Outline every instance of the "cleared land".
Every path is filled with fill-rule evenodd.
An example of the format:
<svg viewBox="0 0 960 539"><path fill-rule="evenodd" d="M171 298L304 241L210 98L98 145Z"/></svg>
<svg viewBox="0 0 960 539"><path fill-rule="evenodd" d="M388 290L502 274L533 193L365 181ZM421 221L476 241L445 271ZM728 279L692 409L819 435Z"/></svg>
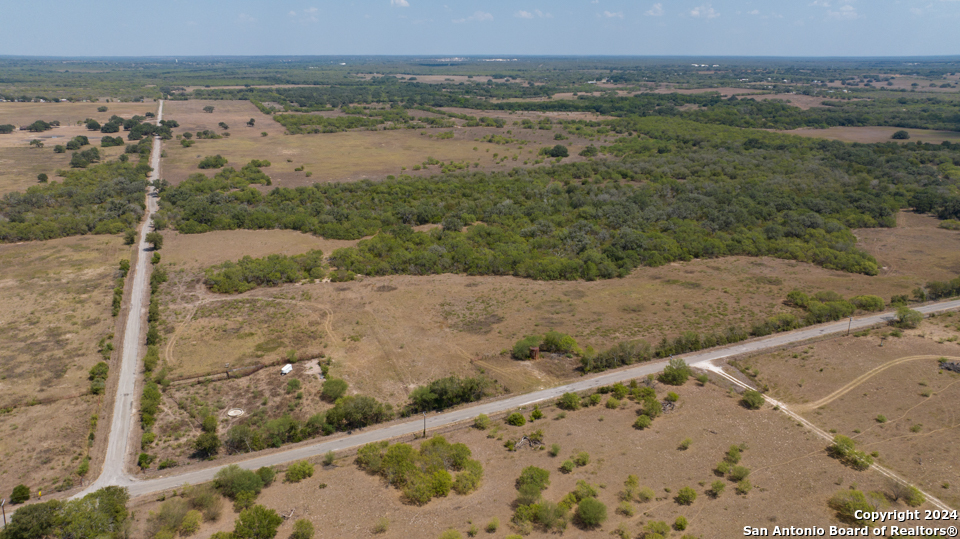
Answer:
<svg viewBox="0 0 960 539"><path fill-rule="evenodd" d="M954 507L960 503L960 470L955 465L960 455L957 442L959 422L955 408L960 396L960 375L939 369L938 358L960 361L960 347L956 344L960 333L960 314L949 313L926 320L919 329L907 331L901 338L890 336L880 341L891 329L879 329L859 337L851 336L793 348L740 361L741 370L761 385L768 385L771 395L787 403L798 403L794 408L816 425L855 438L863 450L880 452L878 461Z"/></svg>
<svg viewBox="0 0 960 539"><path fill-rule="evenodd" d="M960 250L960 232L938 228L940 221L931 216L905 211L898 214L898 228L888 229L859 229L854 231L858 239L858 246L875 257L881 267L881 276L900 277L921 275L929 280L950 280L960 275L960 258L957 254Z"/></svg>
<svg viewBox="0 0 960 539"><path fill-rule="evenodd" d="M370 131L365 130L323 134L285 135L285 128L246 101L169 101L164 112L167 118L178 121L181 126L173 131L177 134L207 130L222 133L219 122L228 124L230 136L219 139L198 140L191 148L185 148L172 141L164 147L168 157L164 159L164 178L176 184L197 171L198 162L205 156L220 154L227 158L231 167L238 168L252 159L268 159L273 166L263 170L271 177L274 186L293 187L327 181L353 181L363 179L382 179L389 175L432 175L440 172L436 165L415 172L414 166L422 166L430 157L446 163L468 163L471 170L495 171L533 164L541 147L561 143L568 146L572 157L563 162L582 160L576 155L591 142L587 139L566 134L570 140L554 141L561 128L555 125L552 130L520 129L511 122L520 120L521 116L502 113L510 120L504 128L461 127L462 119L453 128L409 129ZM475 141L489 135L498 135L512 140L507 145ZM474 116L500 116L480 111L469 111ZM204 106L214 106L213 114L202 112ZM452 138L438 139L442 133L452 133ZM245 126L251 118L256 120L254 128ZM430 115L419 111L412 111L411 115ZM334 112L320 115L340 115ZM304 166L302 171L293 170Z"/></svg>
<svg viewBox="0 0 960 539"><path fill-rule="evenodd" d="M91 416L97 413L100 398L89 394L88 371L102 358L97 345L100 339L114 333L115 320L111 315L112 290L118 261L129 256L129 249L115 236L89 236L30 243L0 245L0 302L4 307L0 320L0 436L0 453L5 457L0 472L0 491L7 492L20 482L50 493L67 478L79 486L79 477L74 474L87 450ZM27 405L32 402L52 402L48 404Z"/></svg>
<svg viewBox="0 0 960 539"><path fill-rule="evenodd" d="M333 467L318 466L314 477L297 484L276 483L262 492L257 502L294 517L281 526L279 536L287 536L295 519L306 518L314 523L318 537L370 537L379 519L386 518L389 526L383 537L435 537L448 527L466 534L472 523L482 530L494 516L500 520L497 538L513 532L511 520L516 491L513 484L524 467L534 465L550 471L550 485L543 493L544 499L556 502L575 488L578 479L594 485L610 516L600 529L586 531L571 525L566 532L578 537L606 537L621 524L635 537L649 521L673 522L681 514L690 521L686 533L703 536L731 537L741 533L743 525L827 526L838 522L826 503L830 496L853 485L864 491L883 490L886 485L878 473L855 471L826 456L824 441L770 408L755 412L744 409L736 396L710 384L702 388L690 382L682 388L656 387L661 398L671 389L680 396L677 410L655 420L651 429L639 431L632 428L637 405L629 400L616 410L600 406L566 414L561 420L557 410L547 409L545 419L518 428L495 419L493 430L462 429L444 434L450 442L464 442L486 469L479 490L464 497L452 493L421 508L404 503L397 489L385 488L382 481L357 469L352 455L338 459ZM734 493L735 484L725 479L726 491L715 499L705 492L718 477L712 471L731 445L745 444L741 464L751 470L752 491L745 496ZM637 516L617 514L618 495L628 474L638 475L640 487L651 487L657 499L644 503L632 501ZM542 428L545 444L560 444L559 456L525 448L509 453L502 443ZM219 521L204 525L200 534L232 529L236 515L227 506ZM563 461L582 450L589 454L589 463L566 475L557 470ZM699 494L691 506L680 506L673 500L680 488L690 486ZM153 496L136 506L140 526L150 510L156 511L159 504ZM528 537L553 537L551 533L536 530ZM677 447L686 437L692 441L687 451ZM798 505L806 508L802 518L795 512ZM905 509L901 502L891 507Z"/></svg>
<svg viewBox="0 0 960 539"><path fill-rule="evenodd" d="M824 129L804 128L778 132L812 138L820 138L850 142L868 143L887 142L893 141L892 136L894 132L901 130L901 128L893 127L867 126L869 127L833 127ZM960 141L960 132L917 129L904 129L910 133L910 140L896 142L922 142L936 144L946 141L955 142Z"/></svg>

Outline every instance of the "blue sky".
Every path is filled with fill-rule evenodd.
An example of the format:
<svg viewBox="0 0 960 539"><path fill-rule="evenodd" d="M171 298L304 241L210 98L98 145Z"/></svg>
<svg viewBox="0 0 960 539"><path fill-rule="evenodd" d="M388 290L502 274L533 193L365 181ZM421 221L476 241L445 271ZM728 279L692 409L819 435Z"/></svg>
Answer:
<svg viewBox="0 0 960 539"><path fill-rule="evenodd" d="M160 1L47 0L38 2L0 0L3 33L0 55L110 55L114 56L407 54L414 55L686 55L825 56L960 55L960 0L634 0L366 0L344 1L294 0L168 0Z"/></svg>

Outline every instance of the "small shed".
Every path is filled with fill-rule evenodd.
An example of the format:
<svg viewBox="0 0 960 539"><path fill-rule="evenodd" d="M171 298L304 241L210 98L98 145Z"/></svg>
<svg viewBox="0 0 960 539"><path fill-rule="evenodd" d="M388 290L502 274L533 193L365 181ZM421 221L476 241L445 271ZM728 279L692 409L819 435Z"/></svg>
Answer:
<svg viewBox="0 0 960 539"><path fill-rule="evenodd" d="M293 369L293 365L291 364L285 364L281 369L281 375L285 375L291 373Z"/></svg>

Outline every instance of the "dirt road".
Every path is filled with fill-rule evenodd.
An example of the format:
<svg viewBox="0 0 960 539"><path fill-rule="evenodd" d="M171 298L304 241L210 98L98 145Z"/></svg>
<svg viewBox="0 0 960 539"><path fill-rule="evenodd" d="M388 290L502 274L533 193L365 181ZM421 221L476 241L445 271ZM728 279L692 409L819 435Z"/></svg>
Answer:
<svg viewBox="0 0 960 539"><path fill-rule="evenodd" d="M126 459L130 455L129 446L136 415L136 401L138 397L136 385L139 368L139 351L145 335L142 324L145 312L149 286L148 279L148 264L152 254L146 241L146 235L152 228L152 215L157 209L156 194L151 186L147 196L147 212L145 221L140 233L136 266L131 268L133 283L129 309L125 327L118 386L114 406L106 456L101 474L87 489L80 493L78 497L106 486L129 484L132 480L126 472ZM159 178L159 169L161 150L161 139L155 136L150 161L153 171L150 176L150 182ZM162 119L163 103L161 99L157 114L157 123Z"/></svg>

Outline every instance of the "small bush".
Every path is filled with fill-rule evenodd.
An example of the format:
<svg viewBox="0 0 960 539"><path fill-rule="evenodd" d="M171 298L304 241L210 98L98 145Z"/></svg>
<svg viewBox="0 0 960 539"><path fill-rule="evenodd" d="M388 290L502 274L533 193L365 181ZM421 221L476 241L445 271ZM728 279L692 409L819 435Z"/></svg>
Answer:
<svg viewBox="0 0 960 539"><path fill-rule="evenodd" d="M558 444L554 443L554 445L553 443L548 451L548 454L552 457L556 457L560 452L562 447Z"/></svg>
<svg viewBox="0 0 960 539"><path fill-rule="evenodd" d="M743 394L742 401L741 401L746 408L753 410L758 410L764 405L764 397L760 392L753 390L746 390Z"/></svg>
<svg viewBox="0 0 960 539"><path fill-rule="evenodd" d="M10 498L11 504L15 504L13 505L24 503L30 499L30 490L26 485L20 484L15 486L13 490Z"/></svg>
<svg viewBox="0 0 960 539"><path fill-rule="evenodd" d="M908 486L904 495L904 500L907 505L911 507L918 507L922 505L926 500L924 495L916 488L912 486Z"/></svg>
<svg viewBox="0 0 960 539"><path fill-rule="evenodd" d="M290 535L290 539L312 539L314 532L314 527L312 523L305 519L300 519L295 522L292 534Z"/></svg>
<svg viewBox="0 0 960 539"><path fill-rule="evenodd" d="M198 168L202 169L206 169L221 168L227 164L228 160L219 154L215 156L208 156L202 159L198 164Z"/></svg>
<svg viewBox="0 0 960 539"><path fill-rule="evenodd" d="M566 460L561 464L560 469L564 473L569 473L573 471L576 466L572 460Z"/></svg>
<svg viewBox="0 0 960 539"><path fill-rule="evenodd" d="M203 519L203 516L201 512L196 510L192 510L187 512L182 521L179 528L181 536L185 537L193 534L199 531L200 525Z"/></svg>
<svg viewBox="0 0 960 539"><path fill-rule="evenodd" d="M459 531L453 529L449 529L440 534L439 539L462 539L462 536Z"/></svg>
<svg viewBox="0 0 960 539"><path fill-rule="evenodd" d="M264 487L270 486L275 479L276 473L273 467L262 467L255 471L260 478L262 482Z"/></svg>
<svg viewBox="0 0 960 539"><path fill-rule="evenodd" d="M489 521L485 527L485 531L488 533L494 533L498 530L500 523L499 518L495 517Z"/></svg>
<svg viewBox="0 0 960 539"><path fill-rule="evenodd" d="M620 407L621 402L617 399L613 397L610 397L605 404L606 408L611 409L616 409Z"/></svg>
<svg viewBox="0 0 960 539"><path fill-rule="evenodd" d="M506 419L506 423L513 426L523 426L526 422L525 418L522 414L518 412L511 413Z"/></svg>
<svg viewBox="0 0 960 539"><path fill-rule="evenodd" d="M334 452L332 451L328 451L325 455L323 460L323 464L326 466L331 466L335 461L336 457Z"/></svg>
<svg viewBox="0 0 960 539"><path fill-rule="evenodd" d="M748 479L744 479L737 484L736 488L736 492L741 495L747 495L752 489L752 485Z"/></svg>
<svg viewBox="0 0 960 539"><path fill-rule="evenodd" d="M725 483L720 480L716 480L711 484L711 488L709 489L709 493L715 498L720 496L725 489Z"/></svg>
<svg viewBox="0 0 960 539"><path fill-rule="evenodd" d="M587 452L579 452L572 458L577 467L581 467L585 466L589 463L590 457Z"/></svg>
<svg viewBox="0 0 960 539"><path fill-rule="evenodd" d="M735 482L738 482L744 479L749 475L750 471L749 469L743 466L734 466L730 471L730 479Z"/></svg>
<svg viewBox="0 0 960 539"><path fill-rule="evenodd" d="M341 379L330 378L324 381L321 395L323 399L329 402L334 402L345 394L348 388L348 383Z"/></svg>
<svg viewBox="0 0 960 539"><path fill-rule="evenodd" d="M682 516L678 516L674 523L673 528L678 531L682 531L686 529L688 522L686 518Z"/></svg>
<svg viewBox="0 0 960 539"><path fill-rule="evenodd" d="M884 415L880 414L878 414L875 420L879 423L884 423L888 420L887 419Z"/></svg>
<svg viewBox="0 0 960 539"><path fill-rule="evenodd" d="M263 489L263 481L259 475L253 471L245 470L236 465L230 465L217 472L214 479L214 485L221 494L232 499L236 499L238 495L244 492L252 493L254 497Z"/></svg>
<svg viewBox="0 0 960 539"><path fill-rule="evenodd" d="M557 406L563 410L574 411L580 409L581 401L578 395L569 392L563 394L557 402Z"/></svg>
<svg viewBox="0 0 960 539"><path fill-rule="evenodd" d="M641 502L649 502L655 498L655 493L652 488L646 487L642 487L637 493L637 499Z"/></svg>
<svg viewBox="0 0 960 539"><path fill-rule="evenodd" d="M285 482L296 483L310 477L314 474L314 466L307 461L300 461L290 465L287 469L285 475Z"/></svg>
<svg viewBox="0 0 960 539"><path fill-rule="evenodd" d="M686 451L690 446L692 444L692 440L688 438L686 438L679 443L678 449Z"/></svg>
<svg viewBox="0 0 960 539"><path fill-rule="evenodd" d="M651 427L652 422L649 416L645 415L640 415L635 421L633 425L634 428L641 430Z"/></svg>
<svg viewBox="0 0 960 539"><path fill-rule="evenodd" d="M697 496L696 492L693 488L689 487L684 487L679 490L675 500L679 505L691 505L695 500Z"/></svg>
<svg viewBox="0 0 960 539"><path fill-rule="evenodd" d="M475 419L473 427L479 430L485 430L490 427L491 423L489 417L485 414L479 414Z"/></svg>
<svg viewBox="0 0 960 539"><path fill-rule="evenodd" d="M635 512L635 509L632 504L628 501L623 501L618 505L617 512L625 516L630 517L634 516Z"/></svg>
<svg viewBox="0 0 960 539"><path fill-rule="evenodd" d="M380 534L384 533L388 530L389 524L389 520L385 517L380 517L372 530L374 534Z"/></svg>

